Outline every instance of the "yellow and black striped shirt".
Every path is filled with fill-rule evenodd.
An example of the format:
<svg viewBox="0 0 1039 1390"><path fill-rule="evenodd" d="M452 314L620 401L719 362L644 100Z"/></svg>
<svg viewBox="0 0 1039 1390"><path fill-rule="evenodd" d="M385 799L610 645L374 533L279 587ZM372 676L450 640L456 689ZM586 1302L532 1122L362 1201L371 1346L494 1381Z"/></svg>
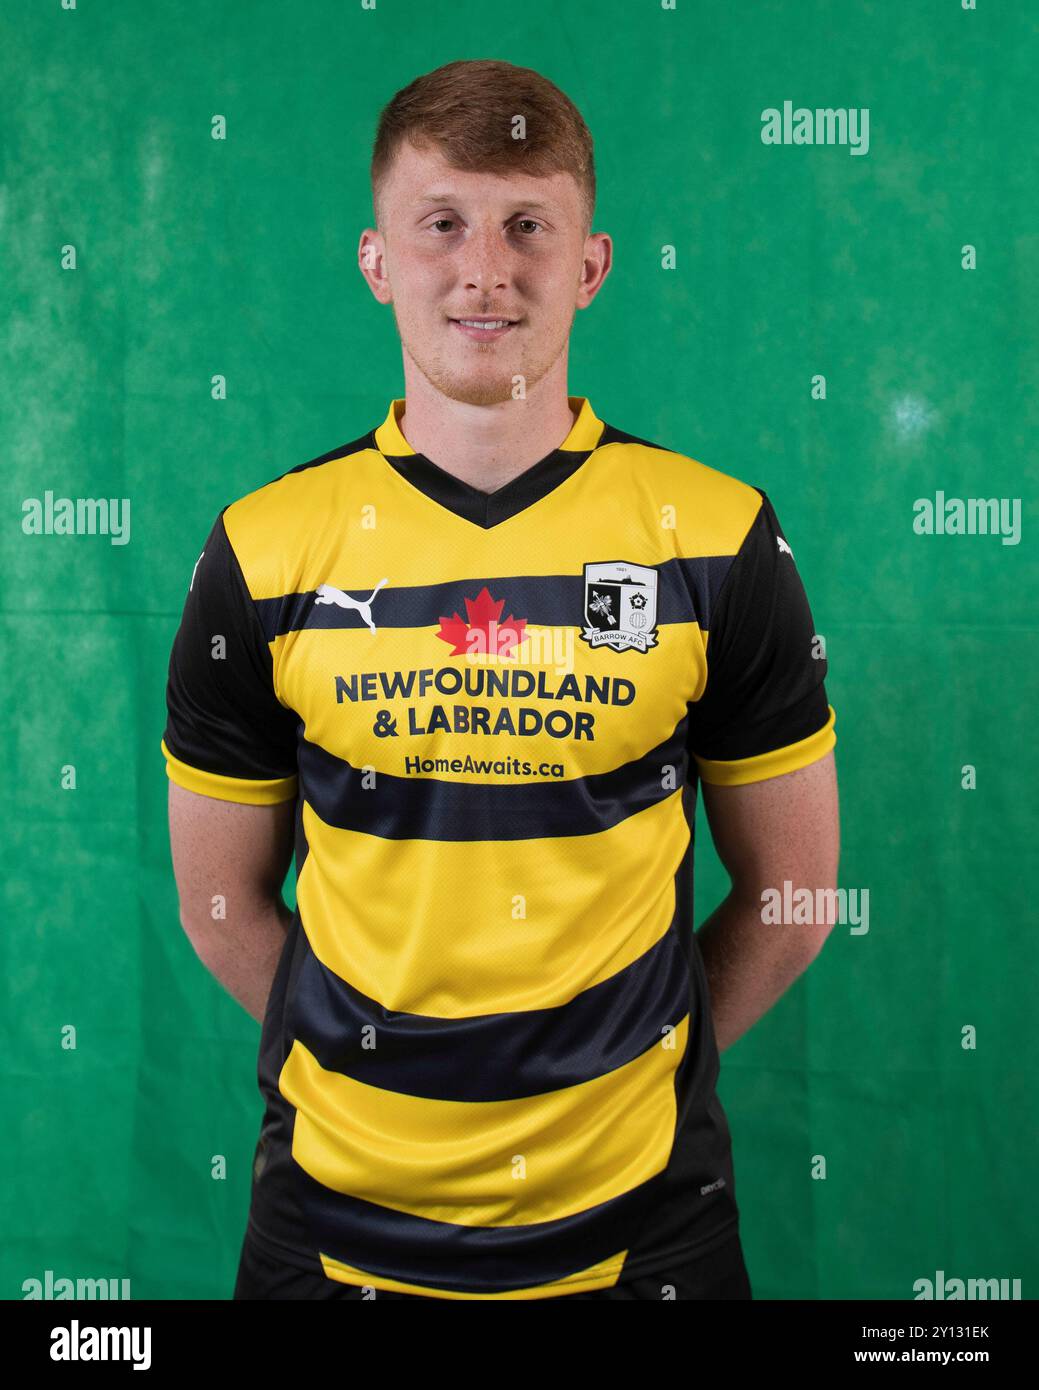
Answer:
<svg viewBox="0 0 1039 1390"><path fill-rule="evenodd" d="M836 742L807 598L771 503L760 489L602 422L584 397L570 397L574 426L557 450L490 495L469 486L410 448L399 427L401 398L368 435L296 468L221 510L196 566L170 659L164 751L169 778L194 792L243 803L295 802L297 906L264 1020L258 1076L267 1107L254 1167L250 1226L272 1252L344 1282L450 1298L530 1299L608 1286L710 1250L738 1223L728 1127L715 1091L718 1063L704 970L692 926L692 838L697 780L732 785L773 777L819 760Z"/></svg>

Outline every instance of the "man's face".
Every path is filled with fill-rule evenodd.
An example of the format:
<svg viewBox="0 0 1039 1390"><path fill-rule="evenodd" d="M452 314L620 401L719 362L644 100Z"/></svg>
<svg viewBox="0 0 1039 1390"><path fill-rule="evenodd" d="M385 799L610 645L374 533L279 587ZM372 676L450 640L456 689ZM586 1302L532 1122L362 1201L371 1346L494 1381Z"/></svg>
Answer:
<svg viewBox="0 0 1039 1390"><path fill-rule="evenodd" d="M359 248L360 267L378 300L392 304L405 355L439 392L452 399L475 404L494 404L514 398L516 377L523 377L528 393L565 351L575 311L591 301L609 270L612 244L604 233L585 237L583 201L576 180L564 173L538 178L517 172L506 176L460 171L449 165L437 149L419 150L409 143L402 144L381 192L381 231L365 229ZM506 327L483 329L463 323L474 318L509 321Z"/></svg>

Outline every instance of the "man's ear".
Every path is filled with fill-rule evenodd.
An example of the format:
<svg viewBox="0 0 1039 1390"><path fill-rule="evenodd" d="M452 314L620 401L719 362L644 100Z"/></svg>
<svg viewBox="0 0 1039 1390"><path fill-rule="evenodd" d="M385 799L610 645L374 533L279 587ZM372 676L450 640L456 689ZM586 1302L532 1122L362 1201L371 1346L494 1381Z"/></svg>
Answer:
<svg viewBox="0 0 1039 1390"><path fill-rule="evenodd" d="M386 272L385 241L382 235L377 229L368 227L361 234L358 249L358 265L362 275L378 302L382 304L392 303L392 293Z"/></svg>

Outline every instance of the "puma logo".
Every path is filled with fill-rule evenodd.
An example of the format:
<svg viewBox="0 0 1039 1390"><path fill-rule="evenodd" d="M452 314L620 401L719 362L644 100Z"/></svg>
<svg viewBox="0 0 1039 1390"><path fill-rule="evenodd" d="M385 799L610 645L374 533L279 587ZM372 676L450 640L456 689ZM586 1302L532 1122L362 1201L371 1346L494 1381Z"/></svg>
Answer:
<svg viewBox="0 0 1039 1390"><path fill-rule="evenodd" d="M384 577L373 589L367 599L357 599L328 584L322 584L316 589L315 604L333 604L345 609L353 609L359 612L363 620L373 634L377 631L371 616L371 604L376 594L389 580Z"/></svg>
<svg viewBox="0 0 1039 1390"><path fill-rule="evenodd" d="M780 553L785 553L790 555L793 560L792 551L787 542L781 537L777 537L777 540Z"/></svg>

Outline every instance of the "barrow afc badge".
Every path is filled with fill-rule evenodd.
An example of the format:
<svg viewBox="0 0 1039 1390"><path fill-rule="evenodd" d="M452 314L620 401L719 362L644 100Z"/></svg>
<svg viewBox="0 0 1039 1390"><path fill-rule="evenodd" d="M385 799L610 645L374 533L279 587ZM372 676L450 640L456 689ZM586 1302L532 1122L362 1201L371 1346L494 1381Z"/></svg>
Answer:
<svg viewBox="0 0 1039 1390"><path fill-rule="evenodd" d="M617 651L632 649L643 652L657 644L657 573L654 569L625 562L600 562L584 564L584 616L586 625L580 635L594 648L608 646Z"/></svg>

